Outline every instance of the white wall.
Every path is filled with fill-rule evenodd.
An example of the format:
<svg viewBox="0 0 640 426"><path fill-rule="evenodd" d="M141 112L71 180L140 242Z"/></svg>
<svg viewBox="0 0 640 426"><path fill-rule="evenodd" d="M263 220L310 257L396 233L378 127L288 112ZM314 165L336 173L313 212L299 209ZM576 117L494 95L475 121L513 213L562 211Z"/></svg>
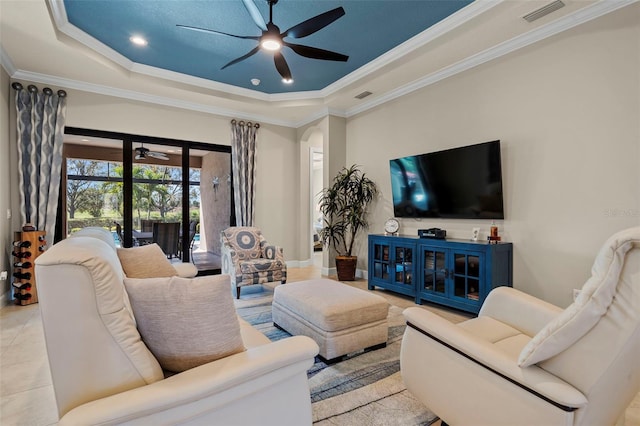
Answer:
<svg viewBox="0 0 640 426"><path fill-rule="evenodd" d="M10 272L11 248L12 235L11 222L7 218L7 210L10 209L10 187L11 183L10 178L10 142L9 110L11 103L11 91L9 77L4 68L0 67L0 175L0 244L2 248L0 251L0 271L5 271ZM0 281L0 306L8 302L10 295L10 285L11 279L4 281Z"/></svg>
<svg viewBox="0 0 640 426"><path fill-rule="evenodd" d="M463 73L349 119L347 125L347 164L358 163L380 186L383 196L373 215L372 233L382 232L384 220L393 216L388 159L498 139L502 141L506 220L498 222L503 239L514 243L514 287L562 306L571 303L572 288L580 288L588 276L596 252L610 234L640 223L640 5L635 5ZM401 232L415 235L418 228L443 227L453 237L469 238L472 227L480 226L486 238L490 222L465 220L456 221L403 219ZM366 243L361 241L359 268L366 269Z"/></svg>

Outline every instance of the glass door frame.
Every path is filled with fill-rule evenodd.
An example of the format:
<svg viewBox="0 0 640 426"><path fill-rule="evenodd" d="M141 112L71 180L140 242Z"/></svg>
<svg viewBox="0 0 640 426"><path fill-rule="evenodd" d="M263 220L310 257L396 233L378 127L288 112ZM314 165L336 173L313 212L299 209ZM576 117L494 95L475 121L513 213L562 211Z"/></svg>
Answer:
<svg viewBox="0 0 640 426"><path fill-rule="evenodd" d="M182 151L182 220L181 227L182 235L189 235L189 217L190 212L189 195L191 183L189 179L190 159L189 150L193 149L225 153L229 153L230 169L232 165L232 151L231 146L205 143L174 139L131 134L71 127L65 127L64 134L81 136L120 140L122 141L123 187L123 227L124 247L133 247L133 155L125 155L125 153L133 153L133 143L140 143L152 145L163 145L179 147ZM66 212L63 208L64 203L62 199L64 191L60 191L56 229L60 231L55 233L62 239L67 234L63 231L65 224ZM233 178L231 173L230 222L231 227L236 224L233 187ZM183 238L181 250L183 254L183 262L190 262L189 238ZM61 184L66 180L62 175Z"/></svg>

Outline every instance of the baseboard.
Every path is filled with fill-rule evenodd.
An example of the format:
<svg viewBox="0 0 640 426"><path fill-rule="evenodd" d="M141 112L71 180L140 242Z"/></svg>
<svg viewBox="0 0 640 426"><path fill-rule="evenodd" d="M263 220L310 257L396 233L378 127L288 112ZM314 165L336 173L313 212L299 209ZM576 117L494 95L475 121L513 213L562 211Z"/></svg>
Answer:
<svg viewBox="0 0 640 426"><path fill-rule="evenodd" d="M293 268L308 267L313 265L313 259L309 259L305 260L289 260L285 262L288 268ZM327 268L322 266L321 271L321 275L326 276L337 275L336 267ZM356 269L355 276L358 278L367 279L368 275L368 270Z"/></svg>
<svg viewBox="0 0 640 426"><path fill-rule="evenodd" d="M331 268L327 268L323 267L321 269L321 274L324 276L337 275L336 269L335 267Z"/></svg>
<svg viewBox="0 0 640 426"><path fill-rule="evenodd" d="M305 260L301 260L303 261L297 260L289 260L285 261L286 265L288 268L292 268L307 267L313 265L313 259L309 259Z"/></svg>

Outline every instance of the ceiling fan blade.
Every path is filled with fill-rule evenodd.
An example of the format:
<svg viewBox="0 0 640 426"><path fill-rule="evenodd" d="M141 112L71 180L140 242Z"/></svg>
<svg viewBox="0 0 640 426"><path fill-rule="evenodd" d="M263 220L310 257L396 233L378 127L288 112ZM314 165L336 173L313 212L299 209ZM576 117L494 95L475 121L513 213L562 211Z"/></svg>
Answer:
<svg viewBox="0 0 640 426"><path fill-rule="evenodd" d="M314 33L319 30L325 27L344 15L346 14L342 7L338 7L338 8L328 11L309 19L290 28L280 35L283 37L289 36L295 38L302 38Z"/></svg>
<svg viewBox="0 0 640 426"><path fill-rule="evenodd" d="M325 60L338 61L346 62L349 57L345 55L339 53L317 48L313 47L283 42L283 45L289 47L295 52L300 55L308 58Z"/></svg>
<svg viewBox="0 0 640 426"><path fill-rule="evenodd" d="M166 154L159 152L149 151L146 155L153 158L158 159L165 160L169 160L169 158Z"/></svg>
<svg viewBox="0 0 640 426"><path fill-rule="evenodd" d="M265 22L263 18L253 0L243 0L244 5L254 22L261 30L266 31L267 27Z"/></svg>
<svg viewBox="0 0 640 426"><path fill-rule="evenodd" d="M250 51L246 54L240 57L233 60L222 67L221 69L224 69L249 57L253 55L259 51L260 50L260 46L256 46L255 48Z"/></svg>
<svg viewBox="0 0 640 426"><path fill-rule="evenodd" d="M275 65L282 78L286 80L291 80L292 78L290 70L288 65L284 57L281 52L274 52L274 59Z"/></svg>
<svg viewBox="0 0 640 426"><path fill-rule="evenodd" d="M217 34L224 35L236 38L245 39L259 40L261 36L244 36L231 34L219 31L203 28L184 25L176 24L176 26L182 28L190 30L208 33L213 34Z"/></svg>

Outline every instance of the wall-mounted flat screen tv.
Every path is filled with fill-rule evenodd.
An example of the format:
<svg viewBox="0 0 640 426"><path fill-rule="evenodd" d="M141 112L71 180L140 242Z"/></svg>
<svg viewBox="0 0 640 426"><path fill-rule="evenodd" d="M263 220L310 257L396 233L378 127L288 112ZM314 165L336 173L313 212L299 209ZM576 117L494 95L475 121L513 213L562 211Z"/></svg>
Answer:
<svg viewBox="0 0 640 426"><path fill-rule="evenodd" d="M500 140L390 160L390 167L394 213L396 217L423 218L486 219L504 219Z"/></svg>

